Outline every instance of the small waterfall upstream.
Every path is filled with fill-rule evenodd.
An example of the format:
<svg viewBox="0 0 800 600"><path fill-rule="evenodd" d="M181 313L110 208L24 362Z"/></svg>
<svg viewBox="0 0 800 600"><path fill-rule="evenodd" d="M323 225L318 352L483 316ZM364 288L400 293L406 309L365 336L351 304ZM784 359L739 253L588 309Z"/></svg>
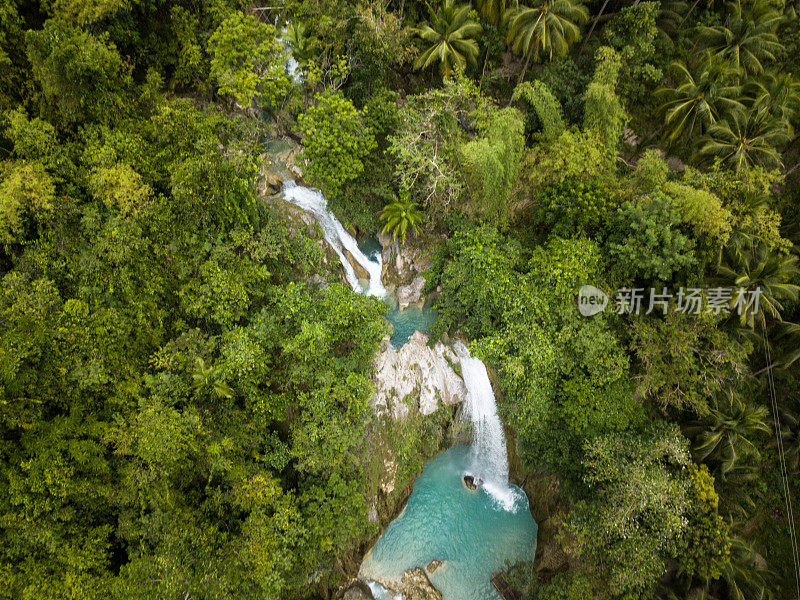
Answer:
<svg viewBox="0 0 800 600"><path fill-rule="evenodd" d="M284 199L309 212L315 216L323 231L324 237L339 257L344 268L347 280L355 292L381 297L386 296L386 290L381 282L382 266L382 259L380 253L375 254L374 260L369 258L360 250L356 241L338 220L327 208L327 201L319 190L297 185L296 181L287 181L284 185ZM353 267L345 254L345 250L349 252L355 261L369 273L368 287L364 290Z"/></svg>
<svg viewBox="0 0 800 600"><path fill-rule="evenodd" d="M504 510L514 510L517 505L518 492L508 484L508 459L504 429L498 413L494 394L485 365L482 361L471 356L466 346L457 341L454 345L455 354L459 357L464 381L468 391L465 407L474 429L473 442L471 448L472 476L481 481L484 488L500 505Z"/></svg>

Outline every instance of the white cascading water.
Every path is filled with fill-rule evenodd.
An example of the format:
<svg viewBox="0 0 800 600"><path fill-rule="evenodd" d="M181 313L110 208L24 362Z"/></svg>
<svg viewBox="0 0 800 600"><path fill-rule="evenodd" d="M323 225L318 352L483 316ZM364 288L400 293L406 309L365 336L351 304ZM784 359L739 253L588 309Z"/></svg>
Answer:
<svg viewBox="0 0 800 600"><path fill-rule="evenodd" d="M347 280L355 292L381 297L386 296L386 290L381 282L382 266L382 258L378 252L372 260L362 253L357 244L356 240L348 233L344 227L327 208L327 201L319 190L297 185L296 181L286 181L283 190L285 200L313 214L322 228L325 239L338 255L344 268ZM356 262L368 272L369 276L368 287L364 290L352 265L345 255L346 249Z"/></svg>
<svg viewBox="0 0 800 600"><path fill-rule="evenodd" d="M508 483L508 460L504 429L498 413L493 390L485 365L482 361L471 356L466 346L460 342L455 342L454 349L460 360L462 375L468 392L465 407L473 427L472 461L473 477L482 481L483 488L506 510L514 510L517 503L517 492Z"/></svg>

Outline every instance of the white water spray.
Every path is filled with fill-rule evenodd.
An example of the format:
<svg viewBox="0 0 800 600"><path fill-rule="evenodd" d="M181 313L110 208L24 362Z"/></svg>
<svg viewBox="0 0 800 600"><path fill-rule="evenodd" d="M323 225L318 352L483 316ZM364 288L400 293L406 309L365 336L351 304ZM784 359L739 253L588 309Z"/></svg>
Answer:
<svg viewBox="0 0 800 600"><path fill-rule="evenodd" d="M338 255L344 268L347 280L355 292L361 293L365 292L353 267L343 251L347 250L356 262L369 273L369 281L366 294L383 298L387 293L381 281L382 267L382 257L378 252L372 260L362 253L357 244L356 240L348 233L344 227L327 208L327 201L319 190L297 185L295 181L287 181L284 185L284 199L313 214L322 228L325 239Z"/></svg>
<svg viewBox="0 0 800 600"><path fill-rule="evenodd" d="M484 488L500 505L504 510L515 510L518 494L515 488L510 486L508 480L508 461L504 429L498 413L494 394L485 365L482 361L471 356L466 346L460 342L455 342L454 349L460 360L462 375L468 392L465 407L473 427L472 461L473 477L482 480Z"/></svg>

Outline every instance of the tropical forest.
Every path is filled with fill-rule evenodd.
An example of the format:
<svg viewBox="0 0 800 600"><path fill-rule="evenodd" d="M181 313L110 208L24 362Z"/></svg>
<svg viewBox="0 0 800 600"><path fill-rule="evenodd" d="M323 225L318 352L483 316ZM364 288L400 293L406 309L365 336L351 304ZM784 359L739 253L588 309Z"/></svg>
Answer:
<svg viewBox="0 0 800 600"><path fill-rule="evenodd" d="M118 0L0 0L0 600L800 600L800 3L796 0Z"/></svg>

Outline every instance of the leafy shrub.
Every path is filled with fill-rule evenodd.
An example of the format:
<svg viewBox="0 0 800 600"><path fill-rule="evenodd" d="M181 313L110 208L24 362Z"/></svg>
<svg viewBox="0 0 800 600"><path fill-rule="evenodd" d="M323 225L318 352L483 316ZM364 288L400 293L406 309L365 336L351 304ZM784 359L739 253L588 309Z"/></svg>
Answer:
<svg viewBox="0 0 800 600"><path fill-rule="evenodd" d="M617 206L616 200L603 184L596 181L584 182L571 180L546 189L537 196L538 205L536 207L537 221L547 226L553 234L562 237L570 237L581 232L592 234L603 228L612 212Z"/></svg>
<svg viewBox="0 0 800 600"><path fill-rule="evenodd" d="M694 254L694 242L680 231L681 219L667 196L658 193L640 202L626 201L618 210L607 241L609 263L622 282L632 283L638 280L644 283L649 283L657 280L666 284L680 273L686 274L697 264Z"/></svg>

